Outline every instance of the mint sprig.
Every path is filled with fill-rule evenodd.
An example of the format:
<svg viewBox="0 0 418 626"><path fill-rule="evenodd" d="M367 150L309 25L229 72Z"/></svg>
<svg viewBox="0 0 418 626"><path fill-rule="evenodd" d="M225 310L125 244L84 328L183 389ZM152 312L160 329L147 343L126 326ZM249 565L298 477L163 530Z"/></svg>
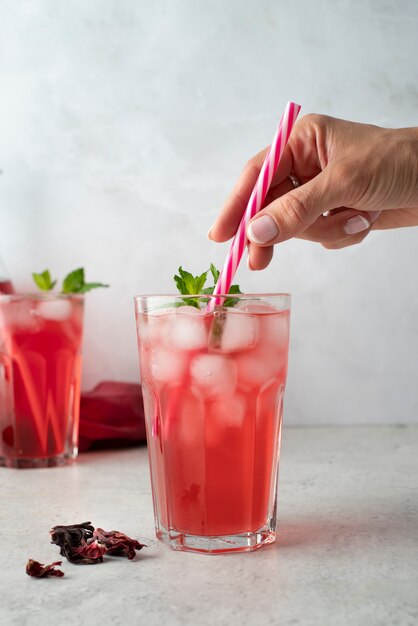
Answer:
<svg viewBox="0 0 418 626"><path fill-rule="evenodd" d="M212 295L220 274L219 270L211 263L209 270L201 274L196 276L185 270L180 266L178 271L179 275L174 275L174 279L178 290L183 296L195 296L201 294ZM208 302L210 298L198 298L188 297L181 299L184 301L177 306L189 305L200 309L199 302ZM230 307L233 306L238 302L238 298L226 298L222 306ZM232 285L228 293L233 294L238 294L242 293L238 285ZM213 280L213 286L205 287L206 282L209 272L212 276Z"/></svg>
<svg viewBox="0 0 418 626"><path fill-rule="evenodd" d="M49 291L53 289L56 284L56 280L52 281L51 276L49 270L45 270L41 273L32 273L33 280L41 291Z"/></svg>
<svg viewBox="0 0 418 626"><path fill-rule="evenodd" d="M98 282L89 283L85 281L85 275L84 268L78 268L67 275L63 280L61 294L83 294L97 288L107 288L109 285ZM50 291L55 287L57 280L52 281L49 270L45 270L41 273L33 273L32 276L36 284L41 291Z"/></svg>

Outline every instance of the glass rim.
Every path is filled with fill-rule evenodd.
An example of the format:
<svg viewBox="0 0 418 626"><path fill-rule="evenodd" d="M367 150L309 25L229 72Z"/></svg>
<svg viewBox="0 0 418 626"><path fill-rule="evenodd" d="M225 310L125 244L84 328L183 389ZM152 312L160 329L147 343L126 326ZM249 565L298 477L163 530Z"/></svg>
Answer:
<svg viewBox="0 0 418 626"><path fill-rule="evenodd" d="M23 293L4 294L0 294L0 302L6 302L24 300L48 300L69 299L73 299L77 300L84 301L84 294L71 293L67 294L48 292L33 292L35 293L27 292L21 292Z"/></svg>
<svg viewBox="0 0 418 626"><path fill-rule="evenodd" d="M266 297L264 298L283 297L290 298L293 296L288 292L264 292L262 293L217 294L178 294L140 294L134 296L134 300L144 300L150 298L177 298L181 299L188 298L235 298L257 298Z"/></svg>

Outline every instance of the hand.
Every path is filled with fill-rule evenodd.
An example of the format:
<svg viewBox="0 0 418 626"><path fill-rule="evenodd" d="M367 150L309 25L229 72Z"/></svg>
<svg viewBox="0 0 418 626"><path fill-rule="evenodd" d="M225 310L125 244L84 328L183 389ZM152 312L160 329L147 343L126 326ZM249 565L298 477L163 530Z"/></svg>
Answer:
<svg viewBox="0 0 418 626"><path fill-rule="evenodd" d="M375 126L355 123L320 115L307 115L295 125L262 209L251 221L247 229L250 269L264 269L273 257L273 245L294 237L315 241L330 249L341 248L361 242L372 229L386 229L418 225L418 128L386 129ZM225 242L234 235L262 166L266 153L266 148L248 162L209 234L212 241ZM301 185L295 189L290 174L300 181Z"/></svg>

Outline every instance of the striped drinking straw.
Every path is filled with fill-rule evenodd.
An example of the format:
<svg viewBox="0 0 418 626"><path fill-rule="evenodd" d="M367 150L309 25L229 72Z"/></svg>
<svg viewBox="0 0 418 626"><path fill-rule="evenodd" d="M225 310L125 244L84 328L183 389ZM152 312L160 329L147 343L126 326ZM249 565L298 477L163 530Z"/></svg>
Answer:
<svg viewBox="0 0 418 626"><path fill-rule="evenodd" d="M232 242L225 262L213 292L214 295L224 294L228 293L245 248L247 243L246 228L249 222L261 208L268 192L273 176L277 168L301 107L293 102L288 102L271 145L268 151L244 213ZM222 303L222 298L211 298L205 311L209 312L213 310L216 304Z"/></svg>

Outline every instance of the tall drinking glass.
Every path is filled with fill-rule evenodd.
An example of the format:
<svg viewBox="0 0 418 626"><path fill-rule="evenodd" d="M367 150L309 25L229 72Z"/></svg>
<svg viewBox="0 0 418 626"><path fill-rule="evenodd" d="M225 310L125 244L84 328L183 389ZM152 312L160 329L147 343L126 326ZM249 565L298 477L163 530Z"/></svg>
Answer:
<svg viewBox="0 0 418 626"><path fill-rule="evenodd" d="M84 298L77 295L33 294L27 295L0 295L0 465L15 467L41 467L61 464L77 455L81 364L81 350Z"/></svg>
<svg viewBox="0 0 418 626"><path fill-rule="evenodd" d="M156 530L157 538L174 549L211 553L253 550L275 539L277 483L283 400L287 369L290 311L290 296L286 294L221 296L223 304L217 304L212 313L205 313L209 296L139 296L135 298L141 374L145 412Z"/></svg>

